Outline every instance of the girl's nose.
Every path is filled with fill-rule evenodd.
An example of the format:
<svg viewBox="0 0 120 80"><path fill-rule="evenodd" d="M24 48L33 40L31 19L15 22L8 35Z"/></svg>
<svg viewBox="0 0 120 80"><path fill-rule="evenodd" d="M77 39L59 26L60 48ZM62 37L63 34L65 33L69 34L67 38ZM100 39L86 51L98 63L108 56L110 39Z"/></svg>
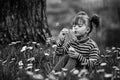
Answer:
<svg viewBox="0 0 120 80"><path fill-rule="evenodd" d="M77 25L73 28L77 29L78 27L78 25Z"/></svg>

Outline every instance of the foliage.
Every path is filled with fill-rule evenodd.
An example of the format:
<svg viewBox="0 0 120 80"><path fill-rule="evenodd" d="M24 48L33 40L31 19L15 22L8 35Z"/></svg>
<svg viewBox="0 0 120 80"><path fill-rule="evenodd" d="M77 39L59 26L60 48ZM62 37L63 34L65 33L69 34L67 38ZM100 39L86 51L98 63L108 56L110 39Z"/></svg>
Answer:
<svg viewBox="0 0 120 80"><path fill-rule="evenodd" d="M31 71L35 73L40 73L45 76L45 75L49 73L53 65L51 64L53 59L52 58L54 57L50 56L53 54L48 50L47 50L43 47L40 46L44 46L42 44L35 42L22 43L19 41L17 42L13 42L6 47L5 46L2 50L1 48L0 61L0 67L1 75L0 79L3 80L17 80L17 78L20 78L20 80L24 80L28 79L26 77L26 73L27 71Z"/></svg>
<svg viewBox="0 0 120 80"><path fill-rule="evenodd" d="M53 75L49 75L49 73L55 65L57 62L55 56L56 58L54 51L54 47L56 46L49 44L47 44L43 46L42 44L35 42L22 43L19 41L16 42L13 42L11 43L7 46L3 48L4 47L1 47L0 56L0 79L3 80L40 80L77 80L103 80L106 78L119 78L120 65L119 60L119 55L120 49L118 48L106 49L105 53L102 55L101 56L101 62L100 66L99 66L94 70L89 72L84 66L84 68L80 70L74 69L69 72L63 68L61 72L55 72L51 74Z"/></svg>

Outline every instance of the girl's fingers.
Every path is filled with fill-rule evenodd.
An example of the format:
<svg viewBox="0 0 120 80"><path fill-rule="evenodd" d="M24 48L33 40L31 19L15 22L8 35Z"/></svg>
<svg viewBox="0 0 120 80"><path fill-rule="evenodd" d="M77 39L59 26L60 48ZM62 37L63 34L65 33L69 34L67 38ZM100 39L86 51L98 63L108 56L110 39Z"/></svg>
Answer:
<svg viewBox="0 0 120 80"><path fill-rule="evenodd" d="M68 51L68 54L73 54L73 52Z"/></svg>
<svg viewBox="0 0 120 80"><path fill-rule="evenodd" d="M70 53L67 55L74 56L76 54Z"/></svg>
<svg viewBox="0 0 120 80"><path fill-rule="evenodd" d="M68 51L69 54L75 54L75 51Z"/></svg>
<svg viewBox="0 0 120 80"><path fill-rule="evenodd" d="M69 54L70 57L75 58L76 56L77 55Z"/></svg>
<svg viewBox="0 0 120 80"><path fill-rule="evenodd" d="M67 54L71 57L73 57L73 55L69 54Z"/></svg>
<svg viewBox="0 0 120 80"><path fill-rule="evenodd" d="M76 55L72 53L68 53L69 56L74 58Z"/></svg>

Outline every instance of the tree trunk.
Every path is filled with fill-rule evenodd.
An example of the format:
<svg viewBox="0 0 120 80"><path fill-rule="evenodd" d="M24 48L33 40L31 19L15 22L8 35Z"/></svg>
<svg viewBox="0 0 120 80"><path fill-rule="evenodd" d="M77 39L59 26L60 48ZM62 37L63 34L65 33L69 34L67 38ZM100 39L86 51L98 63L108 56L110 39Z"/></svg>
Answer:
<svg viewBox="0 0 120 80"><path fill-rule="evenodd" d="M33 41L39 42L45 44L45 41L47 37L51 36L50 32L48 28L47 22L46 11L46 0L0 0L0 44L7 44L14 41L20 41L24 42Z"/></svg>

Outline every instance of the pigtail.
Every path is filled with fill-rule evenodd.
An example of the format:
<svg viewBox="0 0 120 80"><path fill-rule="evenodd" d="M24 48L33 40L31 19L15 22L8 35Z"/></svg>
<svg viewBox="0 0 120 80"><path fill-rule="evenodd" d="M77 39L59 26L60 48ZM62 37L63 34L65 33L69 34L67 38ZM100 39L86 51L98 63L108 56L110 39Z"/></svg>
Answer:
<svg viewBox="0 0 120 80"><path fill-rule="evenodd" d="M93 15L91 19L91 21L94 25L95 23L95 27L98 28L100 24L100 17L97 15Z"/></svg>
<svg viewBox="0 0 120 80"><path fill-rule="evenodd" d="M91 32L94 26L96 29L97 30L100 26L100 17L99 16L95 14L95 15L92 16L90 20L90 28L91 28L89 33L91 33Z"/></svg>

